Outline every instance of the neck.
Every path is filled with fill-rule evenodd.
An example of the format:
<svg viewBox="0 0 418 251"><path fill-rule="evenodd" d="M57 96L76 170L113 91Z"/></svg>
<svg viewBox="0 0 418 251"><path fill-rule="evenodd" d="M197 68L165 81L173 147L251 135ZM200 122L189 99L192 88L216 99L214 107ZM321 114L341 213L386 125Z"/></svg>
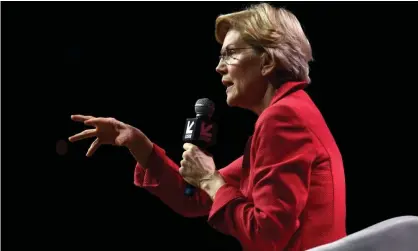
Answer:
<svg viewBox="0 0 418 251"><path fill-rule="evenodd" d="M266 91L260 103L252 108L250 109L254 112L258 115L259 115L269 106L274 95L276 91L272 84L268 84L267 87Z"/></svg>

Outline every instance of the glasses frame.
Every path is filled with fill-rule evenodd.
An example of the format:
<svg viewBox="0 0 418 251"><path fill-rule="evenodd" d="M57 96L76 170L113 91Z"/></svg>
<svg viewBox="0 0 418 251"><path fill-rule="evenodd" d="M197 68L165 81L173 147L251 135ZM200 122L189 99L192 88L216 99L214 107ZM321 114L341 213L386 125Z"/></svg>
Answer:
<svg viewBox="0 0 418 251"><path fill-rule="evenodd" d="M230 54L228 53L229 51L240 50L251 49L255 49L252 47L238 47L236 48L229 48L225 49L223 53L220 55L219 56L219 60L227 65L230 65L230 63L227 63L227 60L234 59L238 59L233 57L233 56L235 53Z"/></svg>

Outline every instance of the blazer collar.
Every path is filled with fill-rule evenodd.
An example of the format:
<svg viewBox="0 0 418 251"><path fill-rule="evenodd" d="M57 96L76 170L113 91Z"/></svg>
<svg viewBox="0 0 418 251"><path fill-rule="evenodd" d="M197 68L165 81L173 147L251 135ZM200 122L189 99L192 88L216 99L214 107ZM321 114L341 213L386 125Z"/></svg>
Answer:
<svg viewBox="0 0 418 251"><path fill-rule="evenodd" d="M274 95L270 103L270 105L274 104L275 103L288 94L289 94L298 90L304 89L308 84L306 81L292 81L290 82L286 82L283 84L276 90Z"/></svg>

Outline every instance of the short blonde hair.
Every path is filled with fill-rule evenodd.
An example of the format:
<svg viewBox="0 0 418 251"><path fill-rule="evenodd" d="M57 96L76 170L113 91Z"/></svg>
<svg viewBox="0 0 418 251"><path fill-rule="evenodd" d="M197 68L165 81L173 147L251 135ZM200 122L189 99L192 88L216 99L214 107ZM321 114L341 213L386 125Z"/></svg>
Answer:
<svg viewBox="0 0 418 251"><path fill-rule="evenodd" d="M275 8L266 3L261 3L250 7L242 11L232 13L218 16L216 20L215 35L217 42L222 44L227 32L231 29L237 30L241 35L244 41L254 47L263 49L274 58L277 64L277 70L283 74L277 74L285 80L296 81L305 81L310 82L309 73L309 63L312 59L312 52L310 44L296 16L289 11L283 8Z"/></svg>

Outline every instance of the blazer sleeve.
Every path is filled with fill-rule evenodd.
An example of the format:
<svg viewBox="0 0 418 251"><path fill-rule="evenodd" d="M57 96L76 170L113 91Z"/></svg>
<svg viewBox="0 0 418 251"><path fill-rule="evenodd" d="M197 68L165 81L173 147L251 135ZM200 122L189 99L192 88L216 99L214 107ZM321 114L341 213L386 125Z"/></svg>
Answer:
<svg viewBox="0 0 418 251"><path fill-rule="evenodd" d="M210 225L224 233L234 236L242 243L252 243L257 246L259 250L282 250L287 244L299 226L298 218L305 206L308 194L311 165L316 155L310 132L302 123L290 107L280 106L266 111L260 117L255 129L251 149L251 166L252 178L249 182L253 184L251 200L244 196L240 190L227 184L221 187L217 192L208 219Z"/></svg>
<svg viewBox="0 0 418 251"><path fill-rule="evenodd" d="M143 188L159 198L162 202L168 206L177 213L185 217L194 217L207 216L212 205L212 201L208 195L203 190L197 189L194 195L190 197L184 195L184 191L186 187L186 183L179 173L179 166L175 163L166 155L165 150L153 143L153 150L149 158L146 169L142 167L139 163L136 163L134 174L134 184L139 187ZM239 180L237 173L242 162L239 158L220 171L225 180L233 187Z"/></svg>

